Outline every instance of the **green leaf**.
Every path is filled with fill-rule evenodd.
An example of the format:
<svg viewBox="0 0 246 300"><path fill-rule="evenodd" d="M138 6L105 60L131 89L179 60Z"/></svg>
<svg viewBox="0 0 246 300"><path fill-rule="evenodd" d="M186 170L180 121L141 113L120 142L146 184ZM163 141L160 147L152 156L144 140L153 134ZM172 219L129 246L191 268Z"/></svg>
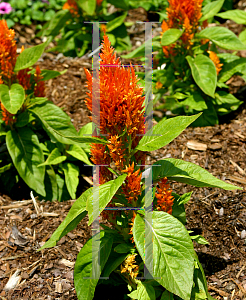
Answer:
<svg viewBox="0 0 246 300"><path fill-rule="evenodd" d="M194 281L195 285L198 289L199 290L194 292L198 292L200 295L203 294L203 290L205 292L208 300L216 300L209 294L208 290L206 277L204 273L204 271L201 264L200 263L198 257L196 253L194 253L195 255L195 263L197 264L198 268L195 268L194 277ZM201 299L200 297L194 298L197 299ZM192 297L193 295L193 290L192 292ZM202 299L204 299L203 297ZM193 300L193 297L192 298Z"/></svg>
<svg viewBox="0 0 246 300"><path fill-rule="evenodd" d="M241 71L243 67L244 68L245 68L246 62L246 58L241 57L237 57L234 60L224 64L224 65L219 75L219 82L225 82L231 78L234 74Z"/></svg>
<svg viewBox="0 0 246 300"><path fill-rule="evenodd" d="M196 83L204 93L212 97L214 97L217 81L217 75L215 66L211 59L204 55L200 54L193 58L191 56L187 56L186 58L190 66L193 78Z"/></svg>
<svg viewBox="0 0 246 300"><path fill-rule="evenodd" d="M219 12L223 5L224 1L225 0L218 0L209 3L203 7L202 12L202 16L199 21L200 22L202 22L209 19L213 17Z"/></svg>
<svg viewBox="0 0 246 300"><path fill-rule="evenodd" d="M135 149L137 150L146 151L151 151L159 149L163 147L168 144L174 139L188 126L201 115L199 114L192 116L180 116L173 118L165 120L160 121L158 124L153 127L153 132L148 131L143 137L140 141L138 145Z"/></svg>
<svg viewBox="0 0 246 300"><path fill-rule="evenodd" d="M86 215L87 213L86 208L86 204L87 198L91 195L92 191L92 188L89 188L78 198L72 206L65 219L64 220L55 231L50 238L38 251L48 248L54 247L59 240L69 232L76 228L76 227L80 222Z"/></svg>
<svg viewBox="0 0 246 300"><path fill-rule="evenodd" d="M196 164L181 160L172 158L162 160L158 161L153 165L161 165L152 169L153 181L159 180L161 178L166 177L170 180L174 180L174 181L186 183L198 187L216 187L221 188L227 190L231 190L240 189L242 188L227 183L215 177L207 171Z"/></svg>
<svg viewBox="0 0 246 300"><path fill-rule="evenodd" d="M112 272L126 259L129 254L120 255L116 253L111 253L109 258L103 270L101 278L102 277L109 277Z"/></svg>
<svg viewBox="0 0 246 300"><path fill-rule="evenodd" d="M153 286L149 284L144 283L146 282L142 282L139 280L137 280L137 290L132 292L133 293L127 295L134 299L145 300L156 300L155 291Z"/></svg>
<svg viewBox="0 0 246 300"><path fill-rule="evenodd" d="M182 35L184 31L185 30L181 30L172 28L164 32L161 39L161 45L163 46L167 46L177 41Z"/></svg>
<svg viewBox="0 0 246 300"><path fill-rule="evenodd" d="M86 14L91 16L92 15L94 14L96 7L96 0L78 0L77 2L79 6L82 10L86 12Z"/></svg>
<svg viewBox="0 0 246 300"><path fill-rule="evenodd" d="M219 124L218 117L214 106L211 100L211 98L208 98L206 102L208 108L204 110L203 111L202 115L193 122L192 125L193 127L197 127L212 126L216 124Z"/></svg>
<svg viewBox="0 0 246 300"><path fill-rule="evenodd" d="M25 128L21 128L15 131L8 131L6 137L6 142L8 150L13 162L16 169L21 177L30 188L36 191L39 195L45 196L46 194L44 185L45 167L38 168L39 164L43 163L44 160L43 153L40 147L38 137L30 128L26 127Z"/></svg>
<svg viewBox="0 0 246 300"><path fill-rule="evenodd" d="M191 239L196 241L197 243L205 245L205 244L209 244L209 243L203 236L199 235L192 236L191 234L190 238L191 236Z"/></svg>
<svg viewBox="0 0 246 300"><path fill-rule="evenodd" d="M92 261L93 257L97 257L96 258L93 262L95 264L99 263L97 258L99 253L100 257L100 266L102 271L108 259L113 243L113 239L111 235L107 235L105 231L101 231L101 232L92 237L95 239L100 240L100 248L93 247L92 238L87 241L87 242L80 251L77 257L74 269L74 284L78 299L79 300L93 300L94 296L95 289L99 278L93 278L92 265Z"/></svg>
<svg viewBox="0 0 246 300"><path fill-rule="evenodd" d="M44 182L46 191L46 199L50 201L58 200L57 194L58 190L57 182L56 177L56 175L54 170L51 166L50 169L48 169L46 170Z"/></svg>
<svg viewBox="0 0 246 300"><path fill-rule="evenodd" d="M71 121L70 117L58 107L50 102L48 102L43 105L36 105L29 109L33 114L39 118L48 133L54 137L58 142L65 144L82 144L87 142L96 143L107 143L103 140L98 138L90 137L79 137L77 132Z"/></svg>
<svg viewBox="0 0 246 300"><path fill-rule="evenodd" d="M152 225L146 220L144 220L138 213L134 221L133 230L133 237L140 255L145 263L145 222L153 236L153 258L153 276L155 280L169 291L186 300L190 300L191 290L193 282L194 254L193 244L192 243L188 233L184 226L174 217L164 212L158 211L154 211L152 215Z"/></svg>
<svg viewBox="0 0 246 300"><path fill-rule="evenodd" d="M80 146L76 145L71 145L69 149L69 150L66 151L67 153L73 157L78 159L78 160L82 161L88 165L93 165L88 158L87 154L86 153Z"/></svg>
<svg viewBox="0 0 246 300"><path fill-rule="evenodd" d="M64 70L60 72L53 70L49 70L43 69L41 72L41 76L43 77L41 81L44 81L49 80L61 75L65 74L67 71L68 70Z"/></svg>
<svg viewBox="0 0 246 300"><path fill-rule="evenodd" d="M12 163L9 163L9 164L2 167L0 167L0 174L1 174L8 170L12 167Z"/></svg>
<svg viewBox="0 0 246 300"><path fill-rule="evenodd" d="M239 34L239 38L242 43L245 44L246 44L246 29L244 30Z"/></svg>
<svg viewBox="0 0 246 300"><path fill-rule="evenodd" d="M122 24L123 24L124 21L127 15L127 12L124 13L118 17L116 18L115 18L107 23L107 32L110 32L118 27Z"/></svg>
<svg viewBox="0 0 246 300"><path fill-rule="evenodd" d="M242 24L246 25L246 11L240 10L234 9L236 10L230 10L223 12L217 14L218 17L225 19L230 19L237 23L238 24Z"/></svg>
<svg viewBox="0 0 246 300"><path fill-rule="evenodd" d="M218 46L225 49L232 50L244 50L246 49L246 45L243 44L237 37L234 33L227 28L223 27L208 27L203 30L198 34L196 36L197 38L204 39L209 39L213 42Z"/></svg>
<svg viewBox="0 0 246 300"><path fill-rule="evenodd" d="M1 101L8 112L9 112L12 114L16 114L21 107L24 102L25 96L25 92L22 86L16 83L11 85L10 90L9 87L7 85L1 84L0 85L0 97Z"/></svg>
<svg viewBox="0 0 246 300"><path fill-rule="evenodd" d="M197 92L192 92L184 101L180 102L184 107L185 112L188 113L193 113L195 109L195 111L202 111L206 109L207 109L207 105L205 100L203 98L201 94Z"/></svg>
<svg viewBox="0 0 246 300"><path fill-rule="evenodd" d="M113 4L115 7L120 8L124 10L128 10L129 8L129 4L128 2L130 1L126 0L119 0L117 1L113 0L109 0L106 2Z"/></svg>
<svg viewBox="0 0 246 300"><path fill-rule="evenodd" d="M178 219L181 223L185 225L186 223L186 214L184 206L181 202L180 196L174 193L171 194L174 196L174 202L172 208L172 216L173 216Z"/></svg>
<svg viewBox="0 0 246 300"><path fill-rule="evenodd" d="M120 244L118 244L114 249L115 252L120 253L128 253L132 248L133 250L133 246L128 244L122 243Z"/></svg>
<svg viewBox="0 0 246 300"><path fill-rule="evenodd" d="M173 299L173 294L166 290L165 290L162 295L160 300L173 300L174 298Z"/></svg>
<svg viewBox="0 0 246 300"><path fill-rule="evenodd" d="M50 36L54 37L58 35L61 28L63 28L66 23L71 17L71 15L69 11L67 10L61 10L57 12L44 29L39 32L38 35L46 36Z"/></svg>
<svg viewBox="0 0 246 300"><path fill-rule="evenodd" d="M68 162L67 162L62 165L62 166L65 176L65 182L70 195L73 200L74 198L75 200L76 196L77 187L79 183L78 175L79 177L79 170L78 166Z"/></svg>
<svg viewBox="0 0 246 300"><path fill-rule="evenodd" d="M22 52L20 54L17 58L15 66L14 72L17 72L23 69L25 69L32 66L32 65L36 63L41 56L44 51L45 48L50 41L50 39L49 38L46 42L36 46L31 47L26 49Z"/></svg>
<svg viewBox="0 0 246 300"><path fill-rule="evenodd" d="M67 157L66 156L62 156L60 152L56 147L49 155L46 161L38 166L38 167L48 165L54 165L59 164L64 161L65 161Z"/></svg>
<svg viewBox="0 0 246 300"><path fill-rule="evenodd" d="M230 112L231 111L237 110L239 106L244 102L239 100L236 97L229 93L227 93L223 91L217 91L219 92L215 93L215 99L213 100L215 107L217 110L219 115L222 115Z"/></svg>
<svg viewBox="0 0 246 300"><path fill-rule="evenodd" d="M143 43L140 47L125 55L120 56L123 58L129 59L128 58L144 57L145 55L145 43ZM157 51L157 50L161 49L160 40L159 42L159 37L155 38L153 38L152 47L153 47L153 51Z"/></svg>
<svg viewBox="0 0 246 300"><path fill-rule="evenodd" d="M86 208L87 208L89 219L88 225L92 225L91 224L99 215L104 209L111 200L124 181L127 175L123 174L114 180L112 180L103 184L98 187L93 187L93 192L88 199ZM93 199L93 194L99 194L99 199ZM98 205L93 205L93 201L99 202L96 204Z"/></svg>

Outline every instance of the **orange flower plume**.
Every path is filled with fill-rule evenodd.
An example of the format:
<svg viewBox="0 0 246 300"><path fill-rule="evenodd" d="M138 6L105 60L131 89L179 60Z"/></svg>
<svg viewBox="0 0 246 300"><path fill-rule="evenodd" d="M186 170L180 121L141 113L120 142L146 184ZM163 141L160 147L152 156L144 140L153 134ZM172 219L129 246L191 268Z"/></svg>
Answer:
<svg viewBox="0 0 246 300"><path fill-rule="evenodd" d="M67 1L63 6L64 11L66 9L68 9L73 17L77 17L79 16L79 12L78 12L79 10L78 6L75 0L67 0Z"/></svg>
<svg viewBox="0 0 246 300"><path fill-rule="evenodd" d="M34 78L36 85L35 83L34 92L35 97L45 97L45 85L44 81L41 81L43 77L41 75L41 71L39 66L37 66L36 69L36 73L34 74Z"/></svg>
<svg viewBox="0 0 246 300"><path fill-rule="evenodd" d="M85 102L89 110L95 114L91 118L95 123L100 132L108 142L106 146L99 144L92 144L91 149L91 159L94 164L99 165L107 165L105 166L100 166L99 181L102 184L113 179L113 175L106 166L113 168L120 174L127 173L127 176L121 188L122 192L128 201L129 205L135 207L138 197L141 193L141 173L137 164L143 164L145 157L145 152L137 151L131 158L130 153L137 145L145 132L143 102L144 104L143 89L137 85L138 80L135 74L133 67L126 68L122 65L114 52L109 40L104 31L102 47L102 52L100 56L100 70L98 75L100 82L95 81L89 71L85 69L87 80L88 96ZM120 212L109 210L101 213L101 216L112 224L115 220L116 215ZM115 207L114 200L106 207ZM93 135L98 136L95 130ZM92 111L92 105L95 106ZM100 104L100 109L97 108Z"/></svg>
<svg viewBox="0 0 246 300"><path fill-rule="evenodd" d="M2 111L1 112L2 116L2 120L4 121L6 125L9 125L15 123L17 119L16 119L14 114L9 113L5 108L2 103L0 103L0 107Z"/></svg>
<svg viewBox="0 0 246 300"><path fill-rule="evenodd" d="M7 22L4 20L0 20L0 84L4 83L5 79L7 81L13 77L14 73L14 69L16 61L17 54L16 53L17 48L16 43L14 39L15 34L14 30L10 29L8 29Z"/></svg>
<svg viewBox="0 0 246 300"><path fill-rule="evenodd" d="M172 193L172 189L170 189L170 185L168 184L167 183L167 179L165 176L159 183L159 188L157 188L157 193L156 191L155 195L157 199L157 210L166 212L170 214L172 214L172 209L174 198L171 194Z"/></svg>
<svg viewBox="0 0 246 300"><path fill-rule="evenodd" d="M212 51L208 51L209 55L209 57L213 62L216 68L217 76L222 69L223 64L220 63L220 60L216 53Z"/></svg>
<svg viewBox="0 0 246 300"><path fill-rule="evenodd" d="M95 122L101 133L105 136L109 143L107 147L102 147L97 144L93 145L91 150L92 160L95 164L109 164L113 161L118 170L123 170L129 165L126 161L127 150L130 136L132 149L136 146L141 138L140 135L145 133L144 117L143 107L144 97L142 96L143 90L137 84L138 81L134 71L133 67L126 69L117 58L108 38L105 34L102 48L102 52L100 56L100 70L99 74L100 84L100 88L95 81L96 90L94 90L92 95L92 85L93 79L89 71L85 69L87 80L87 86L89 90L88 97L86 101L87 108L92 112L92 97L96 107L100 103L100 111L96 111L95 116ZM100 179L100 183L110 180L110 172L106 175L105 167L101 167ZM144 156L136 152L135 157L142 164Z"/></svg>
<svg viewBox="0 0 246 300"><path fill-rule="evenodd" d="M162 26L162 30L161 35L169 29L172 28L176 28L182 30L183 28L184 32L182 35L181 39L186 48L189 49L192 44L192 40L194 35L198 28L198 22L202 15L201 11L202 5L203 0L169 0L169 6L167 9L167 22L163 20ZM168 46L164 46L163 49L164 54L168 57L170 55L175 55L174 48L176 44L173 44Z"/></svg>

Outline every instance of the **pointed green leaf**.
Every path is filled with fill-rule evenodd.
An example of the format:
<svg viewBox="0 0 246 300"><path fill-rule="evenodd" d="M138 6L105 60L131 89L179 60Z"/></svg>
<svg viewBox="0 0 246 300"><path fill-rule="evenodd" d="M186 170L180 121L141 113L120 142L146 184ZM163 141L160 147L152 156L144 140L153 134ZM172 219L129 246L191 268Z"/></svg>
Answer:
<svg viewBox="0 0 246 300"><path fill-rule="evenodd" d="M244 50L246 49L246 45L243 44L237 37L234 33L227 28L223 27L208 27L203 30L198 34L196 36L197 38L202 39L209 39L213 42L218 46L224 49L233 50Z"/></svg>
<svg viewBox="0 0 246 300"><path fill-rule="evenodd" d="M155 291L154 287L151 285L144 282L139 281L141 280L136 280L137 282L137 290L135 290L129 294L127 295L133 299L144 300L156 300Z"/></svg>
<svg viewBox="0 0 246 300"><path fill-rule="evenodd" d="M161 178L166 177L170 180L174 180L174 181L186 183L198 187L216 187L221 188L227 190L231 190L240 189L242 188L227 183L215 177L207 171L196 164L181 160L179 159L170 158L158 161L153 165L161 165L152 169L153 181L155 181Z"/></svg>
<svg viewBox="0 0 246 300"><path fill-rule="evenodd" d="M127 15L127 12L124 13L118 17L115 18L107 23L107 33L112 31L121 25L122 25Z"/></svg>
<svg viewBox="0 0 246 300"><path fill-rule="evenodd" d="M238 24L242 24L246 25L246 11L236 9L234 10L230 10L223 12L217 14L218 17L225 19L230 19L237 23Z"/></svg>
<svg viewBox="0 0 246 300"><path fill-rule="evenodd" d="M114 253L111 253L109 258L104 268L102 273L102 277L109 277L112 272L121 264L122 264L125 259L126 259L129 254L125 254L121 255L118 254L113 252Z"/></svg>
<svg viewBox="0 0 246 300"><path fill-rule="evenodd" d="M70 195L73 200L74 198L75 200L76 196L77 187L79 183L78 175L79 177L79 170L78 166L68 162L67 162L62 165L62 166L65 176L65 182Z"/></svg>
<svg viewBox="0 0 246 300"><path fill-rule="evenodd" d="M78 2L77 2L81 9L86 12L86 14L90 16L94 14L96 7L96 0L78 0Z"/></svg>
<svg viewBox="0 0 246 300"><path fill-rule="evenodd" d="M56 147L49 155L45 162L39 165L38 167L48 165L52 165L59 164L64 161L65 161L67 157L66 156L62 156L60 152Z"/></svg>
<svg viewBox="0 0 246 300"><path fill-rule="evenodd" d="M53 70L49 70L43 69L41 72L41 76L43 77L41 81L44 81L52 79L57 77L58 76L62 75L68 71L66 70L60 71L60 72Z"/></svg>
<svg viewBox="0 0 246 300"><path fill-rule="evenodd" d="M150 130L146 133L140 141L138 145L135 149L137 150L146 151L153 151L161 148L165 146L171 142L174 139L188 126L202 114L196 114L198 115L190 116L181 116L165 120L164 119L154 126L153 129L152 134Z"/></svg>
<svg viewBox="0 0 246 300"><path fill-rule="evenodd" d="M246 29L244 30L239 34L239 38L242 43L245 44L246 44Z"/></svg>
<svg viewBox="0 0 246 300"><path fill-rule="evenodd" d="M191 69L192 75L196 83L204 93L212 97L214 97L214 95L217 83L217 75L215 66L211 59L204 55L200 54L193 58L191 56L187 56L186 58L188 62Z"/></svg>
<svg viewBox="0 0 246 300"><path fill-rule="evenodd" d="M6 109L12 114L16 114L21 107L24 102L25 96L25 92L22 86L16 83L11 85L10 90L9 87L7 85L1 84L0 85L0 97L1 101Z"/></svg>
<svg viewBox="0 0 246 300"><path fill-rule="evenodd" d="M115 252L120 253L128 253L132 248L133 250L133 246L125 243L120 243L122 244L118 244L114 249Z"/></svg>
<svg viewBox="0 0 246 300"><path fill-rule="evenodd" d="M176 28L171 28L164 32L161 39L161 45L163 46L167 46L177 41L182 35L184 31L185 30L174 29Z"/></svg>
<svg viewBox="0 0 246 300"><path fill-rule="evenodd" d="M173 299L173 294L166 290L165 290L162 295L162 296L160 300L173 300L174 298Z"/></svg>
<svg viewBox="0 0 246 300"><path fill-rule="evenodd" d="M86 208L86 203L87 199L90 195L92 192L92 188L89 188L78 198L72 206L65 219L64 220L55 231L50 238L38 251L48 248L54 247L59 240L69 232L76 228L76 227L81 220L85 217L87 213Z"/></svg>
<svg viewBox="0 0 246 300"><path fill-rule="evenodd" d="M93 192L88 199L86 208L87 208L89 219L88 225L92 225L91 224L99 215L104 209L111 200L124 181L127 175L123 174L114 180L109 181L102 185L93 188ZM94 199L97 194L99 194L99 199Z"/></svg>
<svg viewBox="0 0 246 300"><path fill-rule="evenodd" d="M225 82L231 78L235 73L239 72L245 68L246 62L246 58L240 57L237 56L234 60L227 62L226 62L221 71L219 75L219 82Z"/></svg>
<svg viewBox="0 0 246 300"><path fill-rule="evenodd" d="M90 238L80 251L77 257L74 269L74 284L78 299L79 300L91 300L94 298L94 294L97 283L99 279L94 277L92 272L93 264L98 264L98 252L100 255L100 267L102 271L107 261L112 248L113 240L112 236L107 234L103 231L102 231L94 236L93 237L94 240L95 238L97 243L100 239L100 248L93 247L92 237ZM96 259L92 261L92 257L96 257Z"/></svg>
<svg viewBox="0 0 246 300"><path fill-rule="evenodd" d="M48 102L44 105L36 105L29 109L33 114L39 118L45 128L55 139L61 143L66 144L74 144L93 143L107 143L103 140L98 138L90 137L79 137L77 132L70 119L69 116L58 107L50 102Z"/></svg>
<svg viewBox="0 0 246 300"><path fill-rule="evenodd" d="M69 11L67 10L59 10L54 16L48 23L46 27L41 30L38 34L38 36L50 36L54 37L58 35L61 29L71 17L71 15Z"/></svg>
<svg viewBox="0 0 246 300"><path fill-rule="evenodd" d="M37 135L29 128L25 127L14 131L8 131L6 137L6 142L8 150L13 162L16 169L21 177L31 189L35 190L39 194L43 196L46 195L44 183L45 167L38 168L39 164L43 163L44 159L43 153L41 149Z"/></svg>
<svg viewBox="0 0 246 300"><path fill-rule="evenodd" d="M50 169L48 169L46 170L44 182L46 191L46 199L50 201L53 201L58 200L57 194L58 190L57 182L56 177L56 175L54 170L51 166Z"/></svg>
<svg viewBox="0 0 246 300"><path fill-rule="evenodd" d="M169 291L186 300L190 300L191 290L193 282L194 254L193 244L185 227L174 217L164 212L158 211L154 211L152 215L152 225L145 220L138 213L134 221L133 230L133 237L140 255L145 263L145 226L148 226L153 235L153 276L155 280Z"/></svg>
<svg viewBox="0 0 246 300"><path fill-rule="evenodd" d="M69 149L69 150L66 151L67 153L75 158L77 158L79 160L84 162L88 165L93 165L88 158L87 154L86 153L80 146L76 145L71 145Z"/></svg>
<svg viewBox="0 0 246 300"><path fill-rule="evenodd" d="M36 63L41 56L44 51L45 48L50 41L51 40L47 40L46 42L36 46L31 47L26 49L22 52L20 54L17 58L14 71L17 72L20 70L25 69L32 66L32 65Z"/></svg>
<svg viewBox="0 0 246 300"><path fill-rule="evenodd" d="M217 14L223 6L224 0L218 0L209 3L203 7L202 12L202 16L199 21L200 22L202 22L211 18Z"/></svg>

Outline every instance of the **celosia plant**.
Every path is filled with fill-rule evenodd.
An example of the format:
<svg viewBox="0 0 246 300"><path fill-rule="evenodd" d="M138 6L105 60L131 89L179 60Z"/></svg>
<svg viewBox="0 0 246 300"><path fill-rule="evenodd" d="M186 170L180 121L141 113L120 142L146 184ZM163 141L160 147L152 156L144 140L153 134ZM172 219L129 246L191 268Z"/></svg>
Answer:
<svg viewBox="0 0 246 300"><path fill-rule="evenodd" d="M72 124L69 117L59 108L45 98L45 80L58 76L60 72L49 70L41 70L38 65L34 68L31 67L40 57L46 45L42 44L22 51L20 55L17 55L17 47L14 38L15 34L14 30L9 29L5 20L1 20L0 23L0 183L9 193L18 182L19 175L26 184L38 194L50 200L66 200L76 197L76 192L79 181L79 168L75 160L81 160L87 164L91 164L85 151L85 149L88 153L88 146L84 142L89 141L91 138L81 138ZM73 146L74 142L64 137L64 134L73 137L77 137L78 144ZM84 127L81 132L85 130Z"/></svg>
<svg viewBox="0 0 246 300"><path fill-rule="evenodd" d="M184 225L186 221L184 205L191 198L191 192L180 196L172 191L171 181L177 181L200 187L218 187L226 189L238 189L218 179L197 165L189 162L171 158L158 161L152 166L145 166L145 159L148 152L165 146L176 137L200 115L184 116L162 121L146 132L144 113L144 103L143 90L139 85L133 67L125 68L116 57L108 38L105 34L102 46L99 74L100 87L87 69L86 71L88 90L87 106L93 114L92 118L100 132L94 131L93 136L101 140L101 144L95 143L91 145L91 159L99 170L99 186L94 186L83 193L73 205L65 219L45 244L40 250L55 246L58 240L75 228L80 221L88 214L90 226L99 216L102 230L93 235L82 248L77 257L74 272L74 283L78 299L92 300L97 284L101 285L110 283L117 285L121 283L127 284L129 291L128 297L135 299L171 299L173 296L178 299L210 299L203 270L193 247L192 238L203 243L207 243L205 239L197 236L190 236ZM152 205L147 204L147 197L154 195ZM154 184L153 190L149 189L148 183L150 179ZM145 272L146 268L152 276L148 277ZM99 275L95 269L99 263ZM98 107L100 103L100 111L91 108ZM150 256L145 255L147 249ZM152 222L148 219L150 213Z"/></svg>
<svg viewBox="0 0 246 300"><path fill-rule="evenodd" d="M240 58L234 54L226 53L220 53L220 48L232 50L242 50L246 49L246 45L239 40L234 33L227 28L218 26L208 26L208 22L222 7L224 0L219 0L209 3L202 7L203 0L169 0L169 6L167 9L167 18L162 22L161 27L160 43L158 49L159 53L154 58L154 67L157 68L154 72L153 87L156 96L154 102L158 104L157 109L171 110L173 114L179 115L184 114L191 115L203 111L203 113L191 126L205 126L218 124L219 120L218 117L226 114L237 109L242 102L229 92L227 83L234 74L245 76L245 59ZM124 57L130 58L139 56L144 45L140 49ZM158 40L158 36L154 39Z"/></svg>
<svg viewBox="0 0 246 300"><path fill-rule="evenodd" d="M125 1L91 0L87 0L83 1L79 0L67 0L63 7L63 10L58 11L55 15L53 19L49 21L38 35L46 36L50 36L53 38L57 37L57 45L47 51L57 51L63 53L65 56L80 57L84 55L88 49L91 49L92 43L93 22L98 22L107 23L107 31L111 41L117 50L129 50L131 47L130 37L127 33L125 21L127 14L124 10L128 10L128 6ZM115 7L123 8L112 13L108 11L108 4L111 2Z"/></svg>

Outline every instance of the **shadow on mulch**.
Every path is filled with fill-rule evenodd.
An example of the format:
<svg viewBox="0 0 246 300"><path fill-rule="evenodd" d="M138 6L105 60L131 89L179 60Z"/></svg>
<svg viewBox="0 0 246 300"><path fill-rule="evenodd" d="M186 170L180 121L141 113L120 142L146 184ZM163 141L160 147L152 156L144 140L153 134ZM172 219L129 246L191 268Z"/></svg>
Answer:
<svg viewBox="0 0 246 300"><path fill-rule="evenodd" d="M206 253L201 252L197 252L198 257L200 262L203 266L204 270L206 276L210 276L222 270L226 269L227 266L232 264L238 262L238 260L232 260L228 261L223 258L219 257Z"/></svg>

